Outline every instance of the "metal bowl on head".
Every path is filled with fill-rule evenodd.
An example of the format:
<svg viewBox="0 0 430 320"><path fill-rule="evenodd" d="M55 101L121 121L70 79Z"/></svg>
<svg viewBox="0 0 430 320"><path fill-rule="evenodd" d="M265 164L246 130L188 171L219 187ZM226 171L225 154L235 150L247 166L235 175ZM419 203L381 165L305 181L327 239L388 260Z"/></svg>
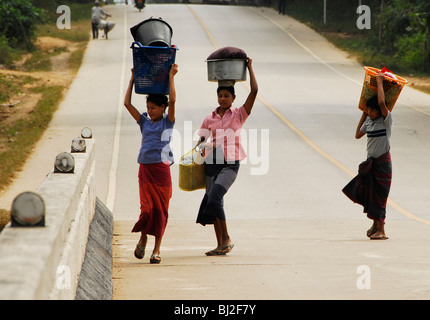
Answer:
<svg viewBox="0 0 430 320"><path fill-rule="evenodd" d="M171 39L173 34L173 30L170 25L161 18L152 18L145 20L129 29L135 41L135 42L139 42L144 46L167 47L171 47Z"/></svg>
<svg viewBox="0 0 430 320"><path fill-rule="evenodd" d="M222 80L246 81L246 60L238 59L215 59L211 60L207 60L208 80L214 82Z"/></svg>

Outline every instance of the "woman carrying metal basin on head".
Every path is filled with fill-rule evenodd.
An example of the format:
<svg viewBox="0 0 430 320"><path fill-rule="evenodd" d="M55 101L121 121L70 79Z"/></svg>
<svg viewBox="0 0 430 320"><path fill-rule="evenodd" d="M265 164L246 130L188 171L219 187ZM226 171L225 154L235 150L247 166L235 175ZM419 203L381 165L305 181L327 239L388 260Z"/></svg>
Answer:
<svg viewBox="0 0 430 320"><path fill-rule="evenodd" d="M252 60L240 49L232 47L226 47L216 51L208 57L208 71L209 81L218 81L217 96L219 106L205 118L198 133L205 147L205 161L206 191L199 210L196 222L204 225L213 224L217 242L216 248L205 253L208 256L224 255L230 252L234 246L228 233L223 198L236 179L241 161L247 156L241 143L241 130L253 107L258 91L258 85L253 71ZM246 67L250 76L250 92L244 104L237 109L232 106L236 98L234 87L235 81L244 81L246 77Z"/></svg>

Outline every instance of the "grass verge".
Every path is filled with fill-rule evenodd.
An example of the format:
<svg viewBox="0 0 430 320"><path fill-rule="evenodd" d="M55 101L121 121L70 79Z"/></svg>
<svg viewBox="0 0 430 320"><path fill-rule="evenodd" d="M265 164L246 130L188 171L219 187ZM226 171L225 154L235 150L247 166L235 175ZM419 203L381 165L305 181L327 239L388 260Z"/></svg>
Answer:
<svg viewBox="0 0 430 320"><path fill-rule="evenodd" d="M39 140L52 118L54 113L58 106L58 102L62 99L64 86L43 86L32 88L32 91L41 94L41 98L38 102L34 110L25 117L17 121L10 126L0 125L0 131L2 136L7 138L7 146L6 151L0 153L0 161L1 165L0 176L1 185L4 186L12 182L15 172L19 171L27 158L36 142ZM0 231L10 220L9 215L9 211L5 210L0 210Z"/></svg>
<svg viewBox="0 0 430 320"><path fill-rule="evenodd" d="M14 175L14 173L25 161L33 146L39 139L51 120L61 98L64 87L60 86L40 86L30 90L41 94L41 98L37 104L34 110L25 117L17 121L11 125L0 125L0 131L3 136L7 137L9 145L5 152L0 153L0 161L2 168L0 172L0 182L5 183L10 182Z"/></svg>
<svg viewBox="0 0 430 320"><path fill-rule="evenodd" d="M356 26L356 22L359 15L355 12L358 4L346 1L342 2L333 2L327 1L326 21L324 24L324 14L322 1L316 0L311 0L307 1L292 1L287 3L287 14L310 27L323 36L337 47L347 52L360 63L364 65L380 68L385 66L399 75L406 78L410 83L409 85L417 89L426 93L430 93L430 75L428 72L418 71L408 64L396 54L389 54L382 50L378 38L378 32L381 33L386 26L381 24L379 13L380 2L372 0L367 1L367 4L374 8L372 12L372 25L371 29L365 29L361 30Z"/></svg>
<svg viewBox="0 0 430 320"><path fill-rule="evenodd" d="M0 209L0 232L2 231L4 227L10 220L10 213L9 211L4 209Z"/></svg>
<svg viewBox="0 0 430 320"><path fill-rule="evenodd" d="M12 182L16 172L20 171L28 156L48 126L63 97L67 85L48 85L44 82L38 80L37 72L56 72L52 68L51 58L68 51L68 47L61 46L48 50L37 47L20 67L21 73L12 75L0 73L0 191L5 189ZM58 30L55 23L38 26L37 37L51 37L73 42L77 46L68 57L67 67L74 75L79 70L89 38L90 20L72 21L72 28L68 30ZM35 106L31 111L23 113L13 121L7 118L10 99L18 98L29 94L34 94L40 97ZM0 232L10 220L10 213L8 209L0 209Z"/></svg>

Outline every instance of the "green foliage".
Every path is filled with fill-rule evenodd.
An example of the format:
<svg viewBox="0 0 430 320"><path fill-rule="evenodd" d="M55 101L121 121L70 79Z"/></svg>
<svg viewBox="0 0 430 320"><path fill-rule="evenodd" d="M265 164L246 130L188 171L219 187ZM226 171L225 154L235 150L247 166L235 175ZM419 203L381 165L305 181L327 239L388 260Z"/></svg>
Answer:
<svg viewBox="0 0 430 320"><path fill-rule="evenodd" d="M72 21L77 21L90 18L90 9L94 2L93 0L74 0L70 1L58 0L0 0L0 64L5 62L5 57L10 55L6 51L7 47L18 48L31 49L35 36L37 26L41 23L55 23L58 16L56 11L58 6L62 4L68 5L71 9L72 13L71 15Z"/></svg>
<svg viewBox="0 0 430 320"><path fill-rule="evenodd" d="M10 47L7 38L4 36L0 35L0 65L8 65L12 63L13 59L13 51Z"/></svg>
<svg viewBox="0 0 430 320"><path fill-rule="evenodd" d="M13 61L18 59L23 53L30 52L34 53L35 48L33 44L37 36L51 36L77 42L87 41L89 36L88 27L82 28L82 22L90 19L91 8L94 4L94 0L0 0L0 65L13 68ZM58 17L57 10L58 6L64 4L70 6L73 33L71 30L59 30L56 26L56 22ZM47 69L49 62L45 63L45 69ZM37 69L41 69L38 65Z"/></svg>
<svg viewBox="0 0 430 320"><path fill-rule="evenodd" d="M328 37L332 38L332 33L343 33L342 39L336 39L337 44L360 53L367 64L372 64L376 67L385 65L398 72L415 73L430 73L430 0L362 0L360 4L369 6L371 13L371 29L359 30L356 25L358 1L332 0L326 0L325 25L324 23L323 0L288 0L287 5L287 13L310 25L319 32L330 33Z"/></svg>
<svg viewBox="0 0 430 320"><path fill-rule="evenodd" d="M427 18L430 13L430 2L419 0L412 1L398 0L391 0L389 4L384 9L381 15L381 19L384 27L381 39L381 43L384 49L382 51L388 54L392 54L397 61L400 67L414 71L424 72L429 71L430 55L430 41L429 22Z"/></svg>
<svg viewBox="0 0 430 320"><path fill-rule="evenodd" d="M12 96L21 92L22 88L24 85L33 83L37 80L35 78L28 76L24 76L4 75L0 74L0 105L8 100Z"/></svg>
<svg viewBox="0 0 430 320"><path fill-rule="evenodd" d="M1 136L6 137L8 140L6 151L0 151L0 162L2 165L2 170L0 170L0 179L1 183L0 188L9 183L14 174L24 162L33 146L40 138L45 129L48 125L52 118L53 114L57 108L58 102L61 100L64 88L61 86L41 86L33 89L34 92L40 93L42 97L38 102L34 110L25 117L13 123L12 126L6 126L0 123L0 130Z"/></svg>
<svg viewBox="0 0 430 320"><path fill-rule="evenodd" d="M37 23L41 21L42 10L35 7L31 4L29 0L2 0L0 3L0 37L7 39L8 43L11 47L31 47L35 34L35 28Z"/></svg>
<svg viewBox="0 0 430 320"><path fill-rule="evenodd" d="M55 23L58 17L57 10L58 6L62 5L66 5L70 7L71 11L71 20L74 21L86 20L90 18L91 7L94 6L94 0L30 0L35 7L43 9L43 23Z"/></svg>

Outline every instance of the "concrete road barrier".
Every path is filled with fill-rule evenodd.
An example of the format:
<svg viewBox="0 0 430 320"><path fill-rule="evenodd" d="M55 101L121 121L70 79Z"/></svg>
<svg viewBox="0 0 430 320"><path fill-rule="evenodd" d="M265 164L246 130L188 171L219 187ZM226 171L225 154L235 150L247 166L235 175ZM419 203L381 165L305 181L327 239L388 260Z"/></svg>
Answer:
<svg viewBox="0 0 430 320"><path fill-rule="evenodd" d="M75 299L79 278L84 260L90 227L96 208L95 175L95 141L91 139L86 139L86 153L72 153L75 161L74 173L60 173L50 172L35 192L43 198L45 205L45 226L15 227L8 224L0 234L0 299Z"/></svg>
<svg viewBox="0 0 430 320"><path fill-rule="evenodd" d="M113 292L112 267L112 248L113 224L113 216L111 212L102 202L98 197L96 203L96 209L94 217L90 227L90 231L86 248L85 259L83 263L79 277L79 281L76 293L75 300L111 300Z"/></svg>

